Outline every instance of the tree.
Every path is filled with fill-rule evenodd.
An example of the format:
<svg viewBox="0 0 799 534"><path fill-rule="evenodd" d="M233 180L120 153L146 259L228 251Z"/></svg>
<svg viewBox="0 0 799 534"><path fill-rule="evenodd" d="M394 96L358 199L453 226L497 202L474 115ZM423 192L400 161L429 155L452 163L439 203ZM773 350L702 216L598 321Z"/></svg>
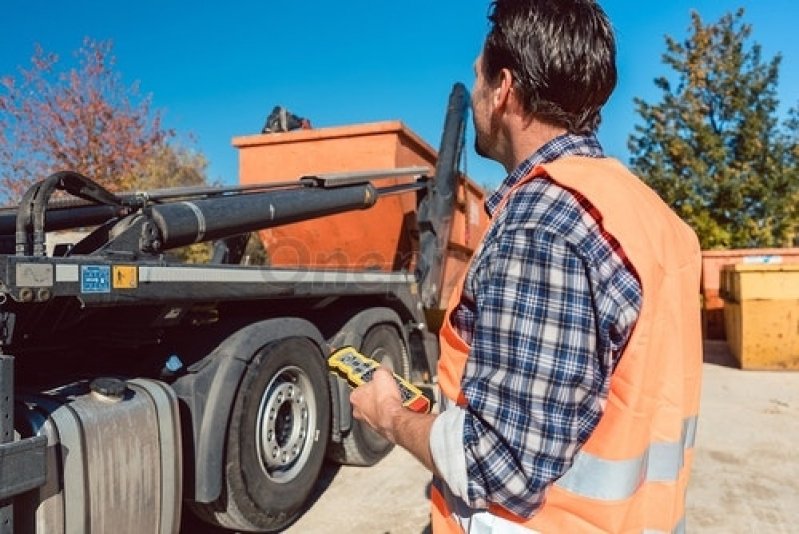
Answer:
<svg viewBox="0 0 799 534"><path fill-rule="evenodd" d="M207 162L203 155L183 147L178 147L163 145L154 149L148 159L141 162L136 169L135 176L129 180L131 187L141 190L148 190L179 187L189 185L206 184L206 174Z"/></svg>
<svg viewBox="0 0 799 534"><path fill-rule="evenodd" d="M30 69L19 68L19 76L4 76L0 83L0 200L16 201L30 184L60 170L74 170L91 178L113 191L205 183L205 158L173 144L175 132L162 126L161 112L151 110L151 97L140 95L138 84L125 85L116 70L111 41L97 42L87 38L76 54L77 67L57 71L59 58L36 45Z"/></svg>
<svg viewBox="0 0 799 534"><path fill-rule="evenodd" d="M744 9L740 9L733 14L724 15L717 23L704 25L698 13L692 12L688 39L682 42L666 36L667 49L662 61L677 73L675 84L666 77L658 77L654 83L662 92L661 103L650 104L639 98L634 101L643 122L635 128L627 143L632 153L631 168L655 189L697 233L703 248L738 248L791 245L797 231L799 188L796 141L797 113L792 109L788 120L779 123L777 112L779 103L776 93L781 55L764 61L759 44L748 45L753 28L743 22Z"/></svg>

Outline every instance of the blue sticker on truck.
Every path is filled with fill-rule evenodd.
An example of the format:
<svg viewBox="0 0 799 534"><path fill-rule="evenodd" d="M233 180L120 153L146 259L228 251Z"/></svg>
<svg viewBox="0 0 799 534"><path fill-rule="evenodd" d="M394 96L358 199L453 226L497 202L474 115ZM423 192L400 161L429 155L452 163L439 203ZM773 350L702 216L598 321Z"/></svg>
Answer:
<svg viewBox="0 0 799 534"><path fill-rule="evenodd" d="M111 271L110 266L105 265L90 265L86 266L81 266L81 293L110 293L111 289Z"/></svg>

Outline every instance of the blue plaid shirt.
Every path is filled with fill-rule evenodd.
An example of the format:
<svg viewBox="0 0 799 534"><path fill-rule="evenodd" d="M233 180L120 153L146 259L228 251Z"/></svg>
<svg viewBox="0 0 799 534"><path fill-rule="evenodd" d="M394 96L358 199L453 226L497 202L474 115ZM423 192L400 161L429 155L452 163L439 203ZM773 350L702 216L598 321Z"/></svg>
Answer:
<svg viewBox="0 0 799 534"><path fill-rule="evenodd" d="M536 166L566 155L604 157L596 137L566 134L551 141L516 168L485 204L494 220L466 275L462 300L451 317L454 328L472 347L461 385L467 403L463 432L470 504L481 509L494 502L523 517L531 516L542 504L545 489L569 468L576 453L597 425L609 392L609 379L638 316L641 303L641 286L615 239L603 233L586 199L545 179L535 179L514 192L500 214L495 211L508 190Z"/></svg>

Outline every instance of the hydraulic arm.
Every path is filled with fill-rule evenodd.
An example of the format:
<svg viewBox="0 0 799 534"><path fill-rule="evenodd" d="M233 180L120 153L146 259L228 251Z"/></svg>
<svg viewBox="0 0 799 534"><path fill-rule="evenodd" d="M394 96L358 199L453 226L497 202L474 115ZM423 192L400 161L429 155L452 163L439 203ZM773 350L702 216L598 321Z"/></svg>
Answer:
<svg viewBox="0 0 799 534"><path fill-rule="evenodd" d="M0 237L7 249L13 230L15 254L21 256L44 256L46 231L99 225L96 229L69 251L69 255L90 255L125 256L131 258L156 255L167 250L199 242L221 239L257 230L337 213L371 207L380 196L417 190L425 187L427 167L409 167L397 169L304 177L297 181L263 185L225 188L196 187L174 189L151 193L131 193L115 195L84 176L73 172L57 173L31 187L17 210L0 212ZM382 188L373 186L370 180L409 175L413 179L406 183ZM83 201L76 206L76 199L57 199L51 204L48 197L56 190L62 190Z"/></svg>

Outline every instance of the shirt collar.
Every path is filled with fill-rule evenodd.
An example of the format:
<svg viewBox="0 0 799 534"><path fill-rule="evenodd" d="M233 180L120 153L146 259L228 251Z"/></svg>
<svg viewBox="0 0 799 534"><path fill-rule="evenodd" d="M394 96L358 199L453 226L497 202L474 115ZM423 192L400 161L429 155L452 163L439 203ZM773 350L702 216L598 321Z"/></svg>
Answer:
<svg viewBox="0 0 799 534"><path fill-rule="evenodd" d="M490 216L494 216L496 210L502 199L512 187L531 172L536 166L551 162L561 157L570 156L605 157L602 148L594 134L573 134L567 133L550 140L520 164L505 178L500 186L486 201L486 209Z"/></svg>

